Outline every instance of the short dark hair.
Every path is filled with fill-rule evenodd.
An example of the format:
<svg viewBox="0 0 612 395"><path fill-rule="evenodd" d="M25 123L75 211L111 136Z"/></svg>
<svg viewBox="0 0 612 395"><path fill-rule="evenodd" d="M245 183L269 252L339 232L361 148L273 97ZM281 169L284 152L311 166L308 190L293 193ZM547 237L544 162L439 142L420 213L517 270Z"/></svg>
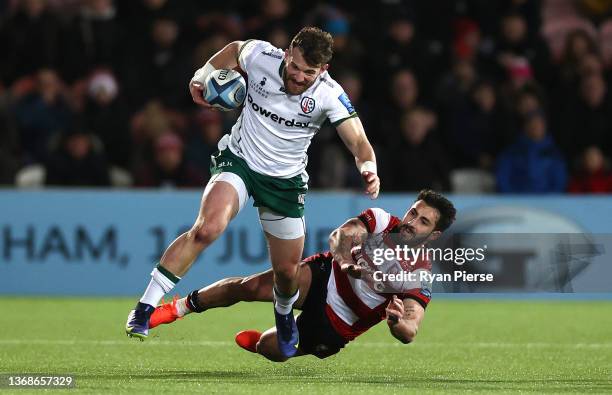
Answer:
<svg viewBox="0 0 612 395"><path fill-rule="evenodd" d="M311 66L320 66L326 64L331 60L333 53L333 39L330 34L316 27L304 27L299 31L291 41L290 48L299 48L302 52L305 61Z"/></svg>
<svg viewBox="0 0 612 395"><path fill-rule="evenodd" d="M420 191L415 201L423 200L428 206L435 208L439 212L440 216L433 230L444 231L455 221L456 214L456 210L453 204L445 197L440 193L429 189L425 189Z"/></svg>

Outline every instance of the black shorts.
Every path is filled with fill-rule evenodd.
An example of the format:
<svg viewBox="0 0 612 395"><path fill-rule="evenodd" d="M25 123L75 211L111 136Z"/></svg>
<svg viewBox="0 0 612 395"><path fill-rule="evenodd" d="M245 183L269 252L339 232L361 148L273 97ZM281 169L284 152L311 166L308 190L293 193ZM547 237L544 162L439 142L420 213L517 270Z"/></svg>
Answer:
<svg viewBox="0 0 612 395"><path fill-rule="evenodd" d="M320 358L325 358L337 353L344 347L347 342L338 334L332 326L325 311L327 294L327 286L330 274L332 273L332 258L330 253L324 254L317 254L307 258L303 261L310 266L312 274L312 281L306 298L302 306L302 312L298 317L296 322L299 332L299 349L305 353L314 355Z"/></svg>

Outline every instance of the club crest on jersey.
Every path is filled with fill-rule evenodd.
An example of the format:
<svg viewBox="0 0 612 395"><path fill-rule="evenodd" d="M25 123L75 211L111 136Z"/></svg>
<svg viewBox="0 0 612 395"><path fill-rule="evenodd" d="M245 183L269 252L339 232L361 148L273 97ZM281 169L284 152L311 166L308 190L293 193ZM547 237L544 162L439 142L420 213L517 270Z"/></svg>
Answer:
<svg viewBox="0 0 612 395"><path fill-rule="evenodd" d="M315 107L315 101L313 98L309 97L304 97L301 101L301 108L303 112L303 113L308 114L314 111Z"/></svg>

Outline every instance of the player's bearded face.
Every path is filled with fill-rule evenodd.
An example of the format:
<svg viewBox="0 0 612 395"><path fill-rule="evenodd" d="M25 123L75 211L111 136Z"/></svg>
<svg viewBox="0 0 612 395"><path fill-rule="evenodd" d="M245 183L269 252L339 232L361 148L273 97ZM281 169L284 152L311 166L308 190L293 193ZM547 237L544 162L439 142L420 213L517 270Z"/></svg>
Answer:
<svg viewBox="0 0 612 395"><path fill-rule="evenodd" d="M415 247L426 242L432 232L421 233L417 233L417 231L414 227L409 224L400 224L397 228L397 233L399 237L398 243L404 244L410 247Z"/></svg>
<svg viewBox="0 0 612 395"><path fill-rule="evenodd" d="M401 240L408 245L414 246L428 242L433 233L435 238L439 235L440 231L435 231L435 226L439 218L439 214L437 210L429 206L424 201L419 200L408 210L403 219L401 224L397 228L397 232Z"/></svg>
<svg viewBox="0 0 612 395"><path fill-rule="evenodd" d="M283 80L286 93L293 95L298 95L304 92L315 82L317 77L324 71L327 69L327 65L313 67L307 63L303 57L300 49L295 48L291 48L285 52L285 66L283 74Z"/></svg>

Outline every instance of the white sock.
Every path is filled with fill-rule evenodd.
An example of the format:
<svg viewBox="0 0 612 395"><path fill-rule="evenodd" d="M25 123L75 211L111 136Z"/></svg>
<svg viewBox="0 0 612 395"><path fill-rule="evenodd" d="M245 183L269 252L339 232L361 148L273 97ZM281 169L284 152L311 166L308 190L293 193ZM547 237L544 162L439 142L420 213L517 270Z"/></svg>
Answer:
<svg viewBox="0 0 612 395"><path fill-rule="evenodd" d="M174 281L164 274L156 267L151 273L151 280L139 302L153 306L157 306L162 297L173 289L180 278L173 276L177 281ZM165 269L161 269L169 275L173 275Z"/></svg>
<svg viewBox="0 0 612 395"><path fill-rule="evenodd" d="M187 297L183 297L185 298L178 299L176 303L177 313L178 317L182 317L188 314L192 313L192 312L187 306Z"/></svg>
<svg viewBox="0 0 612 395"><path fill-rule="evenodd" d="M289 297L285 297L280 295L274 286L273 290L275 301L275 310L280 314L286 315L290 313L293 305L299 298L299 288L293 296Z"/></svg>

